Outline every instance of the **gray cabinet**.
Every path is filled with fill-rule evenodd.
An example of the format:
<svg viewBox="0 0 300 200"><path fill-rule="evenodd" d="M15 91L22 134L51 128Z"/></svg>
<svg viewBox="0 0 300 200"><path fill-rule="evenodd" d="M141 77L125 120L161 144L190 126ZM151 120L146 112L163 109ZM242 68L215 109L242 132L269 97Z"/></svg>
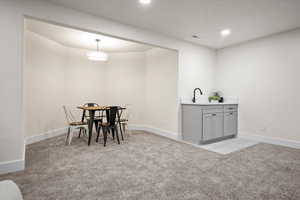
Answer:
<svg viewBox="0 0 300 200"><path fill-rule="evenodd" d="M224 136L228 136L237 134L237 113L236 111L234 112L228 112L224 113Z"/></svg>
<svg viewBox="0 0 300 200"><path fill-rule="evenodd" d="M223 135L223 113L213 113L209 114L203 114L203 136L202 140L206 141L222 137Z"/></svg>
<svg viewBox="0 0 300 200"><path fill-rule="evenodd" d="M182 130L183 140L196 144L206 143L211 142L218 140L227 138L231 136L235 136L237 134L238 122L238 105L222 105L218 104L214 105L208 105L186 104L182 104Z"/></svg>
<svg viewBox="0 0 300 200"><path fill-rule="evenodd" d="M189 106L184 106L184 109L183 107L182 112L184 117L182 119L182 123L184 126L185 134L183 135L183 139L186 141L193 143L198 143L194 141L201 141L202 135L202 110L198 108L200 107L198 106L191 105Z"/></svg>

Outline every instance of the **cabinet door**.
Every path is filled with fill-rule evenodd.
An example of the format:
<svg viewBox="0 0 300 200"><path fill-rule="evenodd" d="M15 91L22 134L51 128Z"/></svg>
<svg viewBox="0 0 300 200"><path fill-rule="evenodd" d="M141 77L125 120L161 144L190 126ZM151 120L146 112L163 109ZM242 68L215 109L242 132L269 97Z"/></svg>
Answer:
<svg viewBox="0 0 300 200"><path fill-rule="evenodd" d="M203 117L203 139L204 141L219 138L223 136L223 113L213 113L209 114L204 114Z"/></svg>
<svg viewBox="0 0 300 200"><path fill-rule="evenodd" d="M183 105L182 108L182 132L183 140L196 144L199 144L202 138L202 110L200 106L194 105L196 106L190 105Z"/></svg>
<svg viewBox="0 0 300 200"><path fill-rule="evenodd" d="M234 135L237 134L237 120L238 122L237 116L237 112L226 112L228 113L224 113L224 136Z"/></svg>

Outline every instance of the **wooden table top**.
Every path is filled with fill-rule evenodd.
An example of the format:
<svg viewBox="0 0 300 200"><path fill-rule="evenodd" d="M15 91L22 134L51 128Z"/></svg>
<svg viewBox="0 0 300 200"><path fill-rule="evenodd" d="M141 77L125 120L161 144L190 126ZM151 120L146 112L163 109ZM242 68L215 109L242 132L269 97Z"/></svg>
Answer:
<svg viewBox="0 0 300 200"><path fill-rule="evenodd" d="M110 106L89 106L91 107L87 106L78 106L77 108L79 109L91 111L99 111L106 110L110 109ZM120 110L123 110L127 108L119 107Z"/></svg>
<svg viewBox="0 0 300 200"><path fill-rule="evenodd" d="M106 106L89 106L91 107L87 106L78 106L77 108L84 110L95 110L93 111L102 110L106 110L110 108Z"/></svg>

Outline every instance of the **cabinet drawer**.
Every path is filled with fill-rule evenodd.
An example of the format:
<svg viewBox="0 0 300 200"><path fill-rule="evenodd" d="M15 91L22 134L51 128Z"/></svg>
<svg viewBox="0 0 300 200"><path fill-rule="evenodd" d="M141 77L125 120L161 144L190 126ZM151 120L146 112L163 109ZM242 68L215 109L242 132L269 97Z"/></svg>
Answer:
<svg viewBox="0 0 300 200"><path fill-rule="evenodd" d="M236 105L225 105L224 108L224 112L230 112L237 111L238 110L238 106Z"/></svg>
<svg viewBox="0 0 300 200"><path fill-rule="evenodd" d="M203 114L210 114L219 113L223 113L223 108L221 108L223 107L219 108L205 109L203 110Z"/></svg>
<svg viewBox="0 0 300 200"><path fill-rule="evenodd" d="M223 109L223 105L208 105L204 106L201 106L203 110L214 109Z"/></svg>
<svg viewBox="0 0 300 200"><path fill-rule="evenodd" d="M221 113L203 113L203 117L213 117L218 116L219 117L223 117L223 112L219 112Z"/></svg>

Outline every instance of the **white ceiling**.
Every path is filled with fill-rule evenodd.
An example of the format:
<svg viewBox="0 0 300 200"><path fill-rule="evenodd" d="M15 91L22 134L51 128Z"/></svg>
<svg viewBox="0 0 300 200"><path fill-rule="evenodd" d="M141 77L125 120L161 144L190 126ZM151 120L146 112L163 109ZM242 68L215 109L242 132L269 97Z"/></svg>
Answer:
<svg viewBox="0 0 300 200"><path fill-rule="evenodd" d="M140 51L145 51L153 48L150 46L128 41L106 36L87 32L51 24L35 20L30 19L26 19L26 29L30 31L38 34L48 38L61 44L68 47L86 49L94 50L98 47L95 39L99 39L101 40L99 44L100 50L108 52L117 52Z"/></svg>
<svg viewBox="0 0 300 200"><path fill-rule="evenodd" d="M265 36L276 33L300 27L300 0L152 0L152 4L145 6L140 5L137 0L45 0L50 1L85 12L142 28L165 34L180 39L216 48L220 48ZM232 35L224 39L219 34L221 29L230 28L232 31ZM197 34L201 39L194 39L190 36Z"/></svg>

